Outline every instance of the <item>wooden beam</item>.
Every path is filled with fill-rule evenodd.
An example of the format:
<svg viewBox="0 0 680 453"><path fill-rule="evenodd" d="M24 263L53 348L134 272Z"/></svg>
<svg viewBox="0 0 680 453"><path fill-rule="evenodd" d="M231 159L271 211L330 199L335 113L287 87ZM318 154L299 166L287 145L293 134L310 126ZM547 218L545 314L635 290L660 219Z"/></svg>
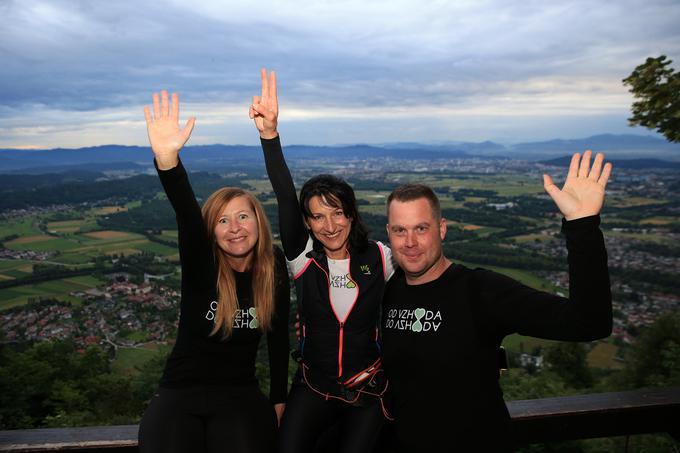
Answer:
<svg viewBox="0 0 680 453"><path fill-rule="evenodd" d="M680 387L640 390L528 400L509 401L507 405L512 419L513 434L517 445L588 438L667 432L680 441ZM40 429L0 431L0 452L48 452L53 451L87 453L128 453L137 451L138 425Z"/></svg>
<svg viewBox="0 0 680 453"><path fill-rule="evenodd" d="M512 401L507 403L512 420L513 433L518 445L528 443L626 435L659 432L667 432L676 438L680 438L680 387L671 388L640 390L550 398Z"/></svg>
<svg viewBox="0 0 680 453"><path fill-rule="evenodd" d="M39 452L62 451L76 451L80 453L85 453L103 451L112 452L137 452L138 425L126 425L122 426L113 426L36 429L5 431L0 431L0 452Z"/></svg>

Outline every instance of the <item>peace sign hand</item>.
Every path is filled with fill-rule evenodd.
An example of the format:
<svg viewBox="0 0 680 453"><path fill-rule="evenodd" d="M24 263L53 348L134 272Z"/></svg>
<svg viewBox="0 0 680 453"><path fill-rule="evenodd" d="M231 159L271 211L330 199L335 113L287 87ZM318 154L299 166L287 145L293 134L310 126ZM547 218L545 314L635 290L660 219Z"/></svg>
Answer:
<svg viewBox="0 0 680 453"><path fill-rule="evenodd" d="M271 71L268 79L266 69L261 69L262 89L261 96L253 96L253 101L249 111L249 117L253 119L261 137L265 139L271 139L278 136L277 128L278 110L278 106L276 82L276 76L275 71Z"/></svg>
<svg viewBox="0 0 680 453"><path fill-rule="evenodd" d="M548 175L543 175L545 189L567 220L572 220L593 215L599 214L604 202L605 188L612 171L612 164L608 163L603 166L604 157L603 153L598 153L591 168L590 163L592 153L589 149L583 155L582 160L579 153L573 154L565 184L561 190L554 184L552 178Z"/></svg>
<svg viewBox="0 0 680 453"><path fill-rule="evenodd" d="M178 154L191 135L195 122L195 117L190 118L182 130L179 126L179 98L176 93L172 93L172 104L169 106L167 90L162 90L160 101L158 93L153 93L153 118L148 106L144 106L144 111L149 139L158 167L162 170L173 168L178 165Z"/></svg>

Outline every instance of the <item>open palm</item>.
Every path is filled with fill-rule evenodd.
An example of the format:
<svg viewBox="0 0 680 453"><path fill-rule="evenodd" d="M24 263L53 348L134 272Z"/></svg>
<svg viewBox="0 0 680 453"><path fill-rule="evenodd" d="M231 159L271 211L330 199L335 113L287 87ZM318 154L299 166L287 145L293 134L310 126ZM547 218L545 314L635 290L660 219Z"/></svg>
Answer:
<svg viewBox="0 0 680 453"><path fill-rule="evenodd" d="M604 202L605 188L611 174L612 168L611 162L603 166L604 156L601 152L597 154L591 169L590 162L592 151L586 151L581 158L579 153L573 154L566 180L561 190L555 185L550 175L543 175L545 189L567 220L572 220L593 215L599 214Z"/></svg>
<svg viewBox="0 0 680 453"><path fill-rule="evenodd" d="M193 117L188 120L184 128L179 128L179 98L176 93L172 93L172 101L170 105L167 91L162 90L159 98L158 92L153 94L153 118L148 106L144 107L147 129L149 140L159 168L164 169L172 168L177 165L179 152L191 135L195 122Z"/></svg>

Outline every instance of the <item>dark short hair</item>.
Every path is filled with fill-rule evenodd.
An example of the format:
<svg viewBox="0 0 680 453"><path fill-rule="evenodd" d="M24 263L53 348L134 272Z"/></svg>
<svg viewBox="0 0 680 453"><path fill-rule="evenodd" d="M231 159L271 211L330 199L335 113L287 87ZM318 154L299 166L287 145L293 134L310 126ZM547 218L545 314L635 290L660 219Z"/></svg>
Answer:
<svg viewBox="0 0 680 453"><path fill-rule="evenodd" d="M344 179L328 174L320 174L309 179L303 186L300 192L299 200L303 215L307 218L311 218L312 214L309 207L310 199L315 196L323 198L326 203L333 207L342 209L346 217L352 219L352 223L349 236L349 243L351 248L362 250L368 245L368 230L362 220L358 211L355 194L351 186ZM314 242L314 249L320 252L323 248L322 244L312 235Z"/></svg>
<svg viewBox="0 0 680 453"><path fill-rule="evenodd" d="M426 185L418 183L409 183L395 188L387 199L387 205L386 205L388 220L389 218L389 208L392 201L394 200L402 202L413 201L422 198L427 199L434 215L437 220L441 219L442 216L440 203L438 197L430 187Z"/></svg>

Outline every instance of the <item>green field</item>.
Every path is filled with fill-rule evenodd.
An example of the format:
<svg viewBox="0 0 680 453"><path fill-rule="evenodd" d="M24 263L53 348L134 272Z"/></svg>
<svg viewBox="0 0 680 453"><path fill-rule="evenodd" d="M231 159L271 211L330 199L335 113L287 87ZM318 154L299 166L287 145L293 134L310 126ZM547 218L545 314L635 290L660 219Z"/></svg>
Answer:
<svg viewBox="0 0 680 453"><path fill-rule="evenodd" d="M47 230L61 235L65 235L81 231L82 228L86 226L93 226L94 222L89 222L84 219L77 219L79 220L56 221L47 223Z"/></svg>
<svg viewBox="0 0 680 453"><path fill-rule="evenodd" d="M64 279L55 280L29 285L23 285L1 290L0 291L0 310L2 310L26 304L30 299L47 298L57 298L61 300L76 302L80 302L79 299L69 295L70 292L86 290L100 285L104 283L92 276L81 276Z"/></svg>
<svg viewBox="0 0 680 453"><path fill-rule="evenodd" d="M250 179L245 179L247 180L242 180L242 184L246 185L255 189L256 190L252 190L256 195L260 193L268 193L273 191L272 187L268 179L256 179L258 180Z"/></svg>
<svg viewBox="0 0 680 453"><path fill-rule="evenodd" d="M67 254L62 254L50 258L49 262L51 262L68 265L79 265L84 264L91 263L94 256L88 254L72 253Z"/></svg>
<svg viewBox="0 0 680 453"><path fill-rule="evenodd" d="M134 245L133 248L145 252L151 252L163 256L169 256L173 255L177 253L177 248L164 245L153 242L148 241L140 243Z"/></svg>
<svg viewBox="0 0 680 453"><path fill-rule="evenodd" d="M370 203L370 205L376 205L381 207L384 212L387 197L390 193L385 191L379 191L359 190L355 192L355 194L357 199L366 201ZM362 211L368 205L362 205L360 208Z"/></svg>
<svg viewBox="0 0 680 453"><path fill-rule="evenodd" d="M134 331L136 332L132 332L127 335L125 335L125 338L131 340L138 342L142 342L147 340L148 336L146 332L142 331Z"/></svg>
<svg viewBox="0 0 680 453"><path fill-rule="evenodd" d="M464 202L462 201L457 201L452 198L446 197L440 197L440 205L442 209L448 209L452 208L457 209L464 208Z"/></svg>
<svg viewBox="0 0 680 453"><path fill-rule="evenodd" d="M500 232L505 231L505 229L496 227L488 227L484 226L482 227L474 230L476 234L480 237L486 237L490 235L491 234Z"/></svg>
<svg viewBox="0 0 680 453"><path fill-rule="evenodd" d="M589 352L587 356L587 362L589 366L593 368L612 369L620 369L624 368L624 363L615 358L618 351L618 347L610 343L602 341L597 343ZM533 337L523 336L518 334L514 334L506 337L502 343L506 350L510 352L518 353L522 352L530 354L537 348L545 348L558 343L555 341L539 339Z"/></svg>
<svg viewBox="0 0 680 453"><path fill-rule="evenodd" d="M177 253L175 248L152 242L142 235L134 233L107 230L78 234L74 233L64 237L55 238L47 235L38 235L24 236L6 243L7 248L15 250L32 250L37 251L60 252L58 256L53 258L52 261L67 264L83 264L91 261L94 256L105 254L114 254L120 251L141 251L151 252L165 256Z"/></svg>
<svg viewBox="0 0 680 453"><path fill-rule="evenodd" d="M113 244L130 241L146 239L144 236L136 233L122 231L106 230L101 230L99 231L92 231L74 236L75 240L84 245L102 245Z"/></svg>
<svg viewBox="0 0 680 453"><path fill-rule="evenodd" d="M75 277L64 279L64 281L71 282L76 284L81 285L87 288L93 288L100 285L104 283L104 282L97 278L92 276L79 276Z"/></svg>
<svg viewBox="0 0 680 453"><path fill-rule="evenodd" d="M27 236L42 234L36 224L34 226L34 221L31 217L18 220L14 220L0 224L0 237L4 237L12 235Z"/></svg>
<svg viewBox="0 0 680 453"><path fill-rule="evenodd" d="M163 230L161 236L161 237L173 240L177 240L178 236L178 231L176 230Z"/></svg>
<svg viewBox="0 0 680 453"><path fill-rule="evenodd" d="M663 216L658 216L654 217L650 217L639 221L640 225L659 226L671 225L672 224L678 222L679 219L673 217Z"/></svg>
<svg viewBox="0 0 680 453"><path fill-rule="evenodd" d="M112 363L112 369L115 371L126 374L134 374L138 373L138 369L147 362L155 357L159 354L166 353L172 346L150 344L142 348L118 348L116 356Z"/></svg>
<svg viewBox="0 0 680 453"><path fill-rule="evenodd" d="M25 260L0 260L0 280L9 280L26 276L32 273L33 266L33 262Z"/></svg>
<svg viewBox="0 0 680 453"><path fill-rule="evenodd" d="M635 239L643 241L653 242L659 244L664 244L673 245L675 244L674 240L666 235L662 234L651 234L637 233L616 231L610 230L606 230L606 237L613 237L631 239Z"/></svg>
<svg viewBox="0 0 680 453"><path fill-rule="evenodd" d="M514 240L519 243L532 242L538 241L543 242L547 242L552 240L552 236L544 234L529 234L523 235L513 237Z"/></svg>
<svg viewBox="0 0 680 453"><path fill-rule="evenodd" d="M112 363L112 369L115 371L126 374L132 374L137 372L137 368L141 366L156 355L157 351L148 349L128 348L118 348L116 356Z"/></svg>
<svg viewBox="0 0 680 453"><path fill-rule="evenodd" d="M57 251L62 252L72 250L78 248L79 244L75 241L62 238L55 238L45 235L34 235L30 236L25 236L15 240L11 241L5 243L6 248L14 250L27 250L51 252Z"/></svg>
<svg viewBox="0 0 680 453"><path fill-rule="evenodd" d="M3 273L3 271L11 269L15 269L21 267L33 265L33 261L21 260L8 260L0 259L0 273Z"/></svg>
<svg viewBox="0 0 680 453"><path fill-rule="evenodd" d="M620 208L640 206L641 207L649 205L664 204L670 202L667 200L653 198L639 197L611 197L606 202L611 206Z"/></svg>
<svg viewBox="0 0 680 453"><path fill-rule="evenodd" d="M125 208L128 209L132 209L137 208L141 206L141 201L135 201L125 204Z"/></svg>
<svg viewBox="0 0 680 453"><path fill-rule="evenodd" d="M61 264L73 269L89 265L97 256L117 254L133 254L149 252L169 257L177 257L177 249L153 242L142 235L130 232L103 230L96 225L96 217L127 208L111 206L89 210L83 219L49 222L46 229L56 232L57 236L43 234L35 227L31 219L23 219L7 223L1 227L6 235L17 235L21 237L5 243L6 248L13 250L27 250L53 252L58 252L46 261L39 261L40 264ZM90 276L48 281L37 284L28 284L0 290L0 310L25 304L30 300L42 298L57 298L78 303L78 299L68 294L73 291L92 288L104 283ZM31 275L34 262L25 260L0 260L0 280L4 281ZM176 231L168 231L168 237L176 236Z"/></svg>
<svg viewBox="0 0 680 453"><path fill-rule="evenodd" d="M589 353L587 357L588 366L596 368L615 369L624 369L624 364L621 360L617 360L616 357L618 351L618 347L612 344L605 342L599 342Z"/></svg>
<svg viewBox="0 0 680 453"><path fill-rule="evenodd" d="M364 205L360 206L360 213L367 213L375 215L385 215L385 205L384 203L382 204L378 204Z"/></svg>
<svg viewBox="0 0 680 453"><path fill-rule="evenodd" d="M534 337L524 336L517 334L506 336L502 343L507 351L518 353L522 352L531 354L534 349L539 347L543 348L556 343L555 341L539 339Z"/></svg>
<svg viewBox="0 0 680 453"><path fill-rule="evenodd" d="M2 275L9 277L11 278L9 279L16 279L24 277L32 274L32 270L27 270L12 269L8 270L2 271Z"/></svg>
<svg viewBox="0 0 680 453"><path fill-rule="evenodd" d="M484 190L491 190L496 192L500 196L511 196L540 194L544 192L542 181L528 181L526 177L505 175L501 176L496 175L484 176L470 178L442 177L439 175L433 175L393 174L393 181L405 183L411 181L421 182L435 188L448 188L452 193L459 189Z"/></svg>

